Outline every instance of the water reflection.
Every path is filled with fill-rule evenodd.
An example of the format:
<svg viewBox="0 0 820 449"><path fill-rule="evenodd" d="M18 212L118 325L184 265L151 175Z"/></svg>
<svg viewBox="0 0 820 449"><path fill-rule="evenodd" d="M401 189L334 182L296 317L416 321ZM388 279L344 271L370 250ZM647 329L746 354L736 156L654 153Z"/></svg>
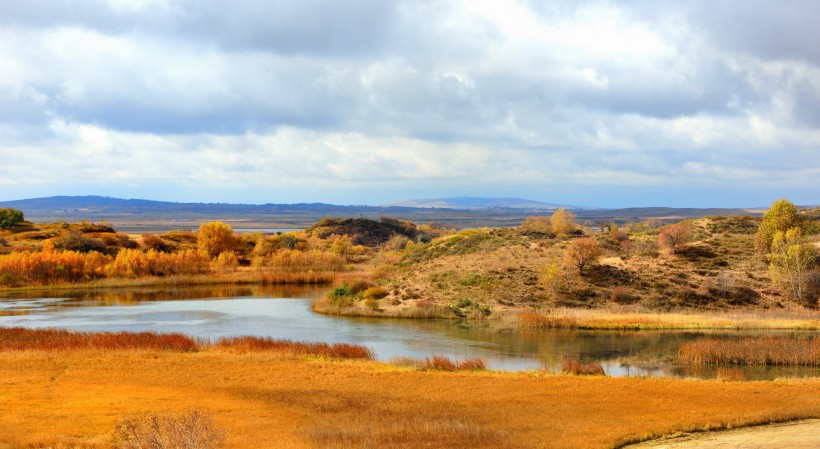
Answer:
<svg viewBox="0 0 820 449"><path fill-rule="evenodd" d="M689 376L713 378L717 371L711 367L692 368L678 364L676 355L681 343L705 337L736 338L763 334L760 332L602 332L559 330L533 333L518 332L494 322L471 323L442 320L419 320L344 318L317 315L310 310L309 299L325 294L326 289L304 288L276 288L252 285L185 288L59 291L17 294L0 301L0 326L59 327L82 331L134 331L181 332L204 338L238 335L259 335L309 341L346 342L371 346L381 360L402 357L422 358L435 354L457 357L483 357L493 368L513 370L543 368L556 371L564 358L602 363L607 374L613 376ZM748 379L768 379L785 376L819 376L820 370L813 368L754 367L742 369ZM779 332L783 335L797 334L793 332Z"/></svg>

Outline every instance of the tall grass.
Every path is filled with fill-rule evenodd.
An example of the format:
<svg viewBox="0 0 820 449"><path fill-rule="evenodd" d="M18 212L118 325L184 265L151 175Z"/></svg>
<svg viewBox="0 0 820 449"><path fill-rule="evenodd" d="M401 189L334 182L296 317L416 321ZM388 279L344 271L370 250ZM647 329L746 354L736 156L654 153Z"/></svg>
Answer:
<svg viewBox="0 0 820 449"><path fill-rule="evenodd" d="M598 375L605 376L606 374L601 364L597 362L585 363L576 360L568 359L563 359L561 367L561 372L565 374L578 375Z"/></svg>
<svg viewBox="0 0 820 449"><path fill-rule="evenodd" d="M219 339L213 344L213 348L233 350L239 352L252 352L267 351L297 355L307 355L333 358L374 360L375 356L373 350L365 346L343 343L330 344L326 343L312 343L287 340L276 340L266 337L240 336L242 337L228 337Z"/></svg>
<svg viewBox="0 0 820 449"><path fill-rule="evenodd" d="M820 366L820 338L761 337L755 337L736 340L705 339L683 344L679 350L679 358L688 363L700 365L712 364L717 365L770 365L793 366Z"/></svg>
<svg viewBox="0 0 820 449"><path fill-rule="evenodd" d="M177 333L162 334L153 332L121 332L117 333L107 332L74 332L65 330L53 329L0 328L0 350L11 351L33 350L52 351L83 349L118 350L141 349L162 350L180 352L187 352L196 351L198 347L196 340L191 337Z"/></svg>
<svg viewBox="0 0 820 449"><path fill-rule="evenodd" d="M180 352L191 352L207 350L230 350L238 352L262 352L266 351L301 356L315 356L333 358L374 360L373 350L365 346L342 343L331 344L302 342L287 340L276 340L265 337L246 336L221 338L214 343L203 340L198 340L186 335L177 333L133 332L74 332L66 330L53 329L0 328L0 351L24 351L28 350L49 351L60 351L81 349L114 350L137 350L141 349Z"/></svg>

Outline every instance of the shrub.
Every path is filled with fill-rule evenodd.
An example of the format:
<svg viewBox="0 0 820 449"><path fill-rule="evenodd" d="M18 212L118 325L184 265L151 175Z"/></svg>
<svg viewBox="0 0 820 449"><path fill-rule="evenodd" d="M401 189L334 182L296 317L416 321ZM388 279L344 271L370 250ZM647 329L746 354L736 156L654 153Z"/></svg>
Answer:
<svg viewBox="0 0 820 449"><path fill-rule="evenodd" d="M20 223L24 221L24 215L22 211L16 209L8 208L2 208L0 211L0 229L10 229Z"/></svg>
<svg viewBox="0 0 820 449"><path fill-rule="evenodd" d="M193 409L180 414L171 412L159 414L150 412L131 416L120 420L114 431L114 449L214 449L222 447L225 437L225 433L214 425L210 417L200 410Z"/></svg>
<svg viewBox="0 0 820 449"><path fill-rule="evenodd" d="M236 253L233 251L224 251L218 255L214 263L215 263L217 269L223 272L232 272L236 270L239 265L239 262Z"/></svg>
<svg viewBox="0 0 820 449"><path fill-rule="evenodd" d="M54 240L53 244L56 249L64 251L74 251L82 253L87 253L93 251L104 253L107 248L105 243L102 239L90 237L80 232L72 232Z"/></svg>
<svg viewBox="0 0 820 449"><path fill-rule="evenodd" d="M661 229L658 238L660 245L664 248L672 250L674 252L680 250L685 244L689 242L691 236L689 228L686 224L682 223L672 224Z"/></svg>
<svg viewBox="0 0 820 449"><path fill-rule="evenodd" d="M635 302L638 298L632 294L630 289L628 287L620 286L615 286L611 291L611 295L610 299L614 302L620 304L626 304L630 303Z"/></svg>
<svg viewBox="0 0 820 449"><path fill-rule="evenodd" d="M593 238L579 238L572 241L565 254L565 262L570 265L578 268L579 275L583 276L583 270L586 266L594 264L602 254L602 250Z"/></svg>
<svg viewBox="0 0 820 449"><path fill-rule="evenodd" d="M385 288L378 286L374 286L366 289L363 293L364 299L369 300L376 300L381 299L387 296L389 292Z"/></svg>
<svg viewBox="0 0 820 449"><path fill-rule="evenodd" d="M142 234L142 245L148 250L154 250L160 252L171 252L174 250L174 246L166 241L160 237L152 234Z"/></svg>

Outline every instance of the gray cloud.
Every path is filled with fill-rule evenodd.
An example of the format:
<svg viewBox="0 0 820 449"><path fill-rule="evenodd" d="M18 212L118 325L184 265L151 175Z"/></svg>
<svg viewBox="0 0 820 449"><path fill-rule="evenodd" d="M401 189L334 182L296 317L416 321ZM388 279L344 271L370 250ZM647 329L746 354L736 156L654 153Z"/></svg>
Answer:
<svg viewBox="0 0 820 449"><path fill-rule="evenodd" d="M816 156L820 140L820 53L812 20L820 10L811 1L784 4L690 1L668 6L650 2L421 2L411 1L187 2L175 0L54 2L1 0L0 7L0 154L26 150L31 156L0 175L0 183L22 189L32 183L16 173L35 171L40 184L57 175L35 167L37 159L55 151L77 159L74 168L81 178L144 185L146 179L219 186L240 175L257 189L274 179L289 187L309 183L353 190L363 185L378 185L396 193L422 179L449 191L492 181L499 191L548 191L543 185L606 186L732 185L778 179L802 193L819 167ZM133 155L164 163L145 167ZM180 166L195 166L198 174L178 173ZM282 160L296 168L279 172ZM88 146L99 150L89 163Z"/></svg>

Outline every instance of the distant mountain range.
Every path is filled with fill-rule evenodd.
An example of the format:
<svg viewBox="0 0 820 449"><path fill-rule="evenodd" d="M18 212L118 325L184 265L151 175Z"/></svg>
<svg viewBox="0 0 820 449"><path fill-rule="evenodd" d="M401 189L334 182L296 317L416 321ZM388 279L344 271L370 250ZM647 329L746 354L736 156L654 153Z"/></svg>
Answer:
<svg viewBox="0 0 820 449"><path fill-rule="evenodd" d="M408 200L389 204L388 206L398 206L418 208L444 208L465 210L478 209L504 208L519 209L542 210L554 210L559 208L574 209L588 209L575 206L563 205L518 198L497 198L475 197L451 197L453 198L421 199Z"/></svg>
<svg viewBox="0 0 820 449"><path fill-rule="evenodd" d="M618 209L589 209L515 198L481 198L467 197L404 201L385 206L337 205L320 203L276 204L184 203L156 201L141 199L123 199L100 196L55 196L49 197L0 202L0 208L10 207L22 210L28 220L36 222L50 222L61 220L72 222L81 220L96 221L107 220L119 230L126 232L146 232L195 227L204 221L220 220L228 222L238 229L273 229L306 228L324 217L354 218L358 217L375 218L386 216L422 223L433 222L456 228L514 226L519 224L524 217L532 215L550 215L555 208L562 207L573 210L581 221L596 223L604 220L622 222L657 218L668 221L708 215L744 215L761 213L744 209L729 209L667 208L661 207Z"/></svg>

